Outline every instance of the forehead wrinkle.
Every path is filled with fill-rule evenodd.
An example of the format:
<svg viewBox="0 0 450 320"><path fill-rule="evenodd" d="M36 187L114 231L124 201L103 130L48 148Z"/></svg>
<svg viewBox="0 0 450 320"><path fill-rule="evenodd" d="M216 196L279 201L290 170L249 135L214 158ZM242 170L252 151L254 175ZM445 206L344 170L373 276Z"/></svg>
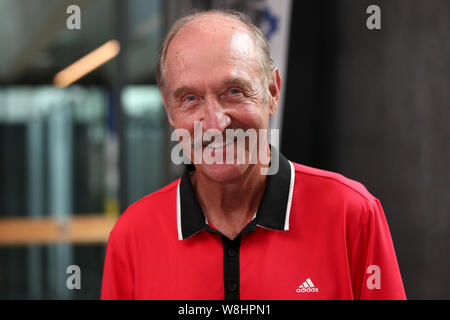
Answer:
<svg viewBox="0 0 450 320"><path fill-rule="evenodd" d="M251 87L251 83L250 78L252 77L248 72L253 70L259 73L262 68L257 62L256 59L247 58L243 55L235 52L226 55L222 55L213 59L210 63L218 64L217 68L211 68L211 64L205 63L208 59L208 55L203 58L199 57L193 60L184 56L183 54L176 54L167 65L168 73L172 74L175 72L178 76L178 80L185 78L195 82L199 81L204 82L210 76L217 71L220 72L221 67L227 65L232 69L226 68L228 74L225 79L220 80L217 85L227 84L231 85L233 84L247 87ZM195 89L195 85L188 83L183 84L184 80L174 86L179 87L175 89L175 92L182 92L181 88L185 89Z"/></svg>

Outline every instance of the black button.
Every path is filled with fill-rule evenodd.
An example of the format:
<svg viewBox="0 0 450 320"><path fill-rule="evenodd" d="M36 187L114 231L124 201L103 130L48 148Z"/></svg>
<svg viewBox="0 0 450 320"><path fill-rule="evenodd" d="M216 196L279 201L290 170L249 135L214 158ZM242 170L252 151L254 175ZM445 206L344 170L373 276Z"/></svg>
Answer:
<svg viewBox="0 0 450 320"><path fill-rule="evenodd" d="M230 284L229 282L228 289L230 292L234 292L236 290L237 286L235 282L231 282Z"/></svg>
<svg viewBox="0 0 450 320"><path fill-rule="evenodd" d="M236 255L236 251L234 249L230 249L228 250L228 254L230 257L234 257Z"/></svg>

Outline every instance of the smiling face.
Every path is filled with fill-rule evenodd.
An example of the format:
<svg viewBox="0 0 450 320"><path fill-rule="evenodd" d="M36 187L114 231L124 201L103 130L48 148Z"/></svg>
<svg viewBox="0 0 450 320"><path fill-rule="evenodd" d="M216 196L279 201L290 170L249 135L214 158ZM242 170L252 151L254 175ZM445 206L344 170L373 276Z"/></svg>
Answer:
<svg viewBox="0 0 450 320"><path fill-rule="evenodd" d="M214 129L225 137L225 129L268 129L269 117L275 112L279 97L280 78L276 69L270 79L266 80L258 49L244 24L231 18L218 15L205 15L194 19L183 26L173 38L168 48L165 60L165 86L161 88L163 100L170 123L175 129L187 129L194 140L194 124L201 121L202 131ZM252 165L248 163L256 150L246 145L245 151L247 160L245 164L208 164L204 161L200 164L196 164L196 171L214 180L223 182L235 179L245 173ZM227 153L233 152L235 147L234 141L226 145L214 144L212 138L212 144L202 144L202 152L209 148L212 155L220 151L225 159ZM190 150L188 156L193 154L193 146L187 146Z"/></svg>

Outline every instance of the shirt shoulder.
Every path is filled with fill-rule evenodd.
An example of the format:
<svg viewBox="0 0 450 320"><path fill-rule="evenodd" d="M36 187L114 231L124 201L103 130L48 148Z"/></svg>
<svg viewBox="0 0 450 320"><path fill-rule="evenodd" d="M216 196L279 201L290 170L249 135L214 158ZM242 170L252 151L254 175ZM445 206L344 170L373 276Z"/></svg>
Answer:
<svg viewBox="0 0 450 320"><path fill-rule="evenodd" d="M340 191L346 193L350 195L352 194L368 201L373 201L375 198L366 188L363 184L355 180L350 179L338 173L330 171L315 168L307 166L292 162L295 170L296 180L305 181L311 183L317 184L323 187L327 187L332 188L336 191Z"/></svg>
<svg viewBox="0 0 450 320"><path fill-rule="evenodd" d="M316 203L312 204L315 208L319 208L328 215L330 214L341 215L345 215L346 221L358 224L365 223L372 212L374 212L379 204L379 200L370 193L362 183L348 178L338 173L306 166L292 162L295 172L295 178L294 191L301 200L311 202L313 198Z"/></svg>
<svg viewBox="0 0 450 320"><path fill-rule="evenodd" d="M116 234L122 234L138 231L145 228L148 232L149 228L156 229L160 222L165 221L167 216L170 216L170 212L176 213L176 207L177 187L180 179L179 178L166 186L140 199L132 204L121 214L113 228L112 232Z"/></svg>

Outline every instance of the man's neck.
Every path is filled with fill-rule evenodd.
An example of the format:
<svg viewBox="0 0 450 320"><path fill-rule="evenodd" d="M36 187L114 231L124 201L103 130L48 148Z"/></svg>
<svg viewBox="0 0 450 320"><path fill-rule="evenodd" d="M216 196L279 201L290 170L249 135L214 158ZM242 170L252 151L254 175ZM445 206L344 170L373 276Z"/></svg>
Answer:
<svg viewBox="0 0 450 320"><path fill-rule="evenodd" d="M199 202L208 221L212 225L230 239L234 239L239 233L251 220L258 208L266 186L267 176L260 174L261 165L250 165L242 176L234 181L226 184L212 180L200 173L194 172L191 176L191 181L196 192Z"/></svg>

